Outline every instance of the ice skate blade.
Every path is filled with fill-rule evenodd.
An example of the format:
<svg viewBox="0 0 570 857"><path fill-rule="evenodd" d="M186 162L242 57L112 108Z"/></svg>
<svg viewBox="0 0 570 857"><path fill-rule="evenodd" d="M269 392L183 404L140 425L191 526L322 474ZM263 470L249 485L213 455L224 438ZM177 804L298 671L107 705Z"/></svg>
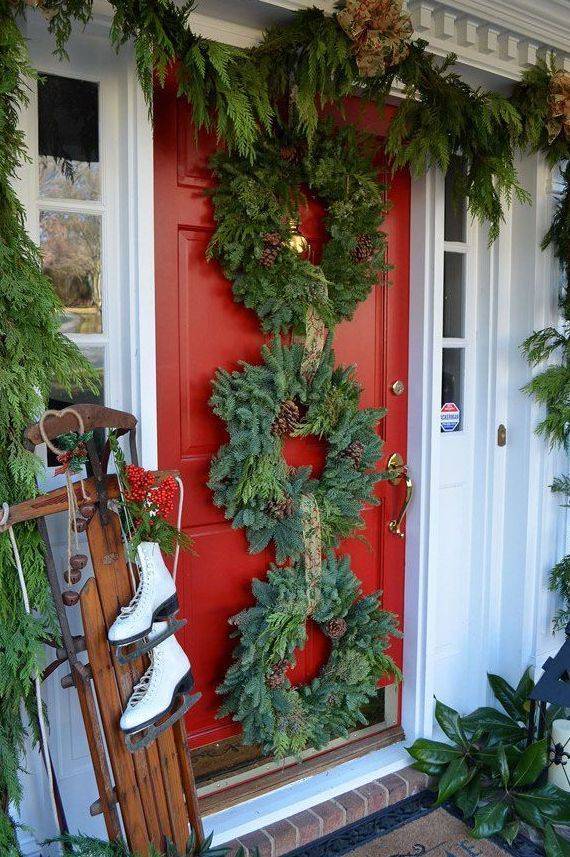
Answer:
<svg viewBox="0 0 570 857"><path fill-rule="evenodd" d="M139 644L135 646L133 642L122 642L119 644L111 644L115 650L116 657L119 664L124 665L134 662L143 655L148 653L159 644L183 628L187 623L187 619L182 620L174 620L169 622L167 628L159 634L151 638L147 637L136 641ZM134 648L130 651L124 652L122 650L134 645Z"/></svg>
<svg viewBox="0 0 570 857"><path fill-rule="evenodd" d="M181 700L179 706L162 722L158 724L150 724L135 732L128 733L124 736L127 749L132 753L145 749L163 733L170 728L187 713L187 711L197 703L201 697L202 693L198 693L191 695L187 693L178 696L178 700ZM139 735L142 730L144 735Z"/></svg>
<svg viewBox="0 0 570 857"><path fill-rule="evenodd" d="M164 621L168 621L173 618L178 613L180 608L177 593L175 593L158 607L157 607L153 614L150 626L143 630L131 636L118 640L109 640L110 645L114 647L119 647L128 645L137 642L148 635L152 629L152 625L156 622Z"/></svg>

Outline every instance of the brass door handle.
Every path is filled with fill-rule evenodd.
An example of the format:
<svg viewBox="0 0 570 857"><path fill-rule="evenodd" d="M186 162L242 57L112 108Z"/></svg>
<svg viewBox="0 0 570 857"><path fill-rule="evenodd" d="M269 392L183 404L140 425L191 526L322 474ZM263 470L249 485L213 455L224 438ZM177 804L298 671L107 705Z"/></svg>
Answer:
<svg viewBox="0 0 570 857"><path fill-rule="evenodd" d="M401 530L401 526L411 501L413 494L413 482L408 472L408 469L399 453L394 453L388 461L387 466L389 474L388 480L394 485L399 485L405 474L406 490L406 495L401 509L397 517L388 523L390 532L402 539L405 537L405 532Z"/></svg>

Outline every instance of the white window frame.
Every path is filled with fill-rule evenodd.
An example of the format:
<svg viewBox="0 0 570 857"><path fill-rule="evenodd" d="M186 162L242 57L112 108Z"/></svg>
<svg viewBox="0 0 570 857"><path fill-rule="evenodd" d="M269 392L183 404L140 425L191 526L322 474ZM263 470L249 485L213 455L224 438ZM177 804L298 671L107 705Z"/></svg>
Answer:
<svg viewBox="0 0 570 857"><path fill-rule="evenodd" d="M146 106L138 85L133 53L127 46L117 55L110 44L108 34L109 18L98 17L84 30L75 32L68 45L69 62L61 62L53 54L54 43L41 12L28 9L22 28L28 41L32 64L39 72L94 82L99 85L99 149L101 177L101 202L39 199L37 83L31 80L29 89L30 103L22 112L21 123L31 161L22 167L16 188L25 208L27 229L32 239L39 244L39 214L42 209L102 213L102 294L103 332L99 334L74 334L69 337L81 347L103 346L105 350L104 393L106 406L135 413L139 421L138 440L142 463L149 468L157 465L156 416L154 279L154 231L152 129Z"/></svg>

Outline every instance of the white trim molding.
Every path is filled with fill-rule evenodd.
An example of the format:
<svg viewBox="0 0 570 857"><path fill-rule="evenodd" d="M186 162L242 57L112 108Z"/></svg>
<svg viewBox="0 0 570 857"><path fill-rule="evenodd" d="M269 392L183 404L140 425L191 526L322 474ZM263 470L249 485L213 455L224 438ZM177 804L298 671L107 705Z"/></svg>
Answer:
<svg viewBox="0 0 570 857"><path fill-rule="evenodd" d="M570 15L567 0L483 0L407 0L407 6L413 22L415 36L426 40L435 55L456 54L460 65L472 68L510 80L518 79L525 68L535 64L539 57L548 58L555 53L560 66L570 71ZM209 0L202 0L199 13L190 14L190 25L200 36L244 48L260 42L269 11L274 22L285 21L292 12L315 6L332 15L334 8L333 0L260 0L249 11L247 24L225 19L219 15L219 2L215 6L216 14L209 14ZM95 0L94 9L99 23L112 16L112 7L104 0Z"/></svg>
<svg viewBox="0 0 570 857"><path fill-rule="evenodd" d="M529 26L529 21L538 14L520 16L515 14L507 15L505 9L501 15L495 3L475 3L466 0L444 3L431 0L411 0L409 7L415 34L429 42L429 51L437 55L442 55L452 52L456 54L459 64L495 74L508 79L518 79L525 68L535 64L539 57L549 59L554 53L561 67L570 70L570 17L567 12L565 24L560 23L550 31L543 18L541 27ZM507 7L506 2L498 6Z"/></svg>

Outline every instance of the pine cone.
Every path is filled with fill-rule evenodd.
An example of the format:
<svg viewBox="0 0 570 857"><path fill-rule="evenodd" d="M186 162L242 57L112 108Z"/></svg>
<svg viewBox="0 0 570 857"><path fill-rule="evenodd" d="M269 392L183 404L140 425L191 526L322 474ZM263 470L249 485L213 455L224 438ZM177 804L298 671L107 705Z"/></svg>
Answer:
<svg viewBox="0 0 570 857"><path fill-rule="evenodd" d="M296 146L290 145L283 145L280 150L280 156L283 161L294 164L298 163L300 154Z"/></svg>
<svg viewBox="0 0 570 857"><path fill-rule="evenodd" d="M283 685L286 679L285 673L289 665L287 661L282 660L273 666L267 678L267 683L270 689L275 689Z"/></svg>
<svg viewBox="0 0 570 857"><path fill-rule="evenodd" d="M352 252L352 256L355 262L360 263L369 262L373 257L375 250L374 242L370 235L360 235L357 239L355 248Z"/></svg>
<svg viewBox="0 0 570 857"><path fill-rule="evenodd" d="M294 400L286 400L281 405L280 409L271 426L271 432L276 436L290 435L298 424L300 415L299 407Z"/></svg>
<svg viewBox="0 0 570 857"><path fill-rule="evenodd" d="M364 449L362 442L355 440L345 449L344 454L347 457L351 459L354 465L357 470L361 466Z"/></svg>
<svg viewBox="0 0 570 857"><path fill-rule="evenodd" d="M278 500L273 500L269 501L266 507L268 514L280 521L281 521L293 514L293 500L289 497L285 497Z"/></svg>
<svg viewBox="0 0 570 857"><path fill-rule="evenodd" d="M337 640L343 637L347 630L347 624L345 619L341 617L331 619L326 625L325 630L326 634L333 640Z"/></svg>
<svg viewBox="0 0 570 857"><path fill-rule="evenodd" d="M272 233L267 233L263 236L264 246L260 260L261 265L266 268L272 267L279 254L283 244L281 237L279 233L271 232Z"/></svg>

